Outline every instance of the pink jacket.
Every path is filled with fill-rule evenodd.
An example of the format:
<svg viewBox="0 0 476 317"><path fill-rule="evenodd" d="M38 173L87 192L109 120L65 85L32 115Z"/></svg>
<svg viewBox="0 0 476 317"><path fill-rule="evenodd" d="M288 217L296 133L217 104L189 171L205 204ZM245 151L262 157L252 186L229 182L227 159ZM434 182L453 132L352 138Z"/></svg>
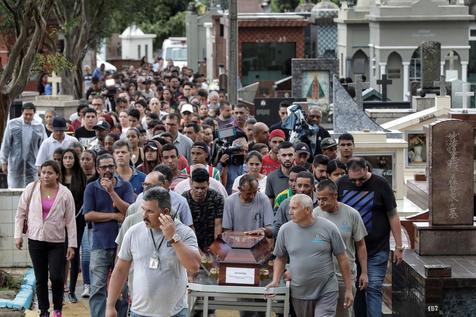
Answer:
<svg viewBox="0 0 476 317"><path fill-rule="evenodd" d="M40 182L38 182L35 187L31 198L31 202L29 208L27 237L33 240L57 243L65 242L65 229L67 230L68 236L68 247L77 248L77 237L75 215L75 205L73 196L69 189L63 185L59 183L59 189L55 200L47 217L43 220L41 199ZM14 238L21 238L22 234L23 226L26 215L28 198L29 198L35 182L33 182L27 185L20 198L15 219L15 227Z"/></svg>

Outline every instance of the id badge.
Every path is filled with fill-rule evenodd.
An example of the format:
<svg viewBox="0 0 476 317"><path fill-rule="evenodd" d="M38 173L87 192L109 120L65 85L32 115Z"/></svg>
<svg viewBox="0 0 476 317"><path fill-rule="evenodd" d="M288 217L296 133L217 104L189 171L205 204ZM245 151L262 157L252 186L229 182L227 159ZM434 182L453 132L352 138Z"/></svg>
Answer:
<svg viewBox="0 0 476 317"><path fill-rule="evenodd" d="M149 268L152 269L158 269L159 267L159 259L154 257L151 257L149 261Z"/></svg>

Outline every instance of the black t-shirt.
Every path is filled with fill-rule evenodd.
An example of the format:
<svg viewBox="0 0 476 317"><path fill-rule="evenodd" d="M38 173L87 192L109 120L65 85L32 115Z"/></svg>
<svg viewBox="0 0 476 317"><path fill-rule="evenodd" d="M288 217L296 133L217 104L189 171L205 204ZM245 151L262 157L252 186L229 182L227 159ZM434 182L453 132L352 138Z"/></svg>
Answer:
<svg viewBox="0 0 476 317"><path fill-rule="evenodd" d="M190 189L182 194L186 199L190 207L193 220L193 223L197 238L198 245L201 250L206 251L215 238L214 236L215 220L223 217L224 200L222 195L214 190L210 189L204 202L199 203L194 201L191 196Z"/></svg>
<svg viewBox="0 0 476 317"><path fill-rule="evenodd" d="M358 187L349 180L348 176L344 176L338 181L339 201L352 207L359 212L369 234L365 237L367 252L370 255L377 253L379 251L389 251L390 225L389 220L389 216L394 216L396 205L395 197L392 189L385 179L377 175L372 174L371 178L360 187Z"/></svg>
<svg viewBox="0 0 476 317"><path fill-rule="evenodd" d="M95 130L90 131L88 130L83 126L84 127L79 127L79 128L75 130L75 137L80 141L83 146L88 147L91 141L93 141L96 137L96 135Z"/></svg>

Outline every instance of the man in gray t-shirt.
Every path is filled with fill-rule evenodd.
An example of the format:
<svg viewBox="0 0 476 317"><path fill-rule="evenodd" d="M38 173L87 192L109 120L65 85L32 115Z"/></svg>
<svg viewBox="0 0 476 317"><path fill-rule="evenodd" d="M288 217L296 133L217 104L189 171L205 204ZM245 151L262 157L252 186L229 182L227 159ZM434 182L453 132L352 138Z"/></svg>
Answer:
<svg viewBox="0 0 476 317"><path fill-rule="evenodd" d="M243 231L252 234L263 234L268 237L272 237L272 231L271 227L273 220L273 212L271 204L268 198L262 193L258 192L258 183L257 179L250 175L246 174L240 179L239 192L232 195L225 201L223 215L223 222L222 226L224 230Z"/></svg>
<svg viewBox="0 0 476 317"><path fill-rule="evenodd" d="M286 263L289 258L289 270L291 277L291 299L297 316L335 316L338 297L338 286L332 256L336 257L346 285L345 299L344 304L346 309L351 307L353 302L352 283L349 262L346 255L344 243L337 227L331 222L323 218L315 218L312 213L313 205L312 199L308 196L303 194L297 194L291 198L289 212L292 220L281 227L276 242L274 253L276 257L274 264L273 280L267 287L278 287Z"/></svg>
<svg viewBox="0 0 476 317"><path fill-rule="evenodd" d="M131 308L132 313L142 316L183 316L187 311L186 300L187 271L193 273L198 272L200 261L197 239L192 229L177 221L173 221L169 214L171 209L170 195L168 191L159 187L154 187L144 192L143 201L144 221L133 226L126 232L109 285L106 316L115 314L115 303L126 280L132 261L135 267L133 280L134 290Z"/></svg>
<svg viewBox="0 0 476 317"><path fill-rule="evenodd" d="M331 180L324 180L319 183L318 187L317 198L320 206L314 209L314 216L319 216L329 220L337 226L346 246L346 252L350 264L352 275L353 285L355 285L357 274L355 259L356 259L356 247L360 265L363 268L359 278L359 289L362 290L366 288L368 284L367 267L367 253L364 239L367 233L364 223L358 211L351 207L343 203L339 203L337 199L338 195L337 187ZM349 317L353 316L352 309L347 310L343 309L344 292L345 292L342 275L339 270L336 259L334 257L335 267L339 283L339 298L336 317Z"/></svg>

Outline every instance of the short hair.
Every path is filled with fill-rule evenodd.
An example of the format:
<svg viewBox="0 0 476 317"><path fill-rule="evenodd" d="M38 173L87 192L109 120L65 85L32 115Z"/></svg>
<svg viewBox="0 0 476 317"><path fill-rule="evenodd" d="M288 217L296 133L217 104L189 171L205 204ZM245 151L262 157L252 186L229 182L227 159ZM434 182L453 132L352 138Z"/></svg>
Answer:
<svg viewBox="0 0 476 317"><path fill-rule="evenodd" d="M307 171L302 171L297 174L296 179L297 180L299 178L306 178L310 180L310 184L312 184L313 185L315 180L313 174L310 172L306 170Z"/></svg>
<svg viewBox="0 0 476 317"><path fill-rule="evenodd" d="M253 116L252 118L248 118L245 122L245 125L252 124L256 124L257 122L257 121Z"/></svg>
<svg viewBox="0 0 476 317"><path fill-rule="evenodd" d="M118 149L122 148L123 147L127 147L128 152L131 152L131 149L132 147L129 141L125 139L121 139L114 142L112 148L113 152Z"/></svg>
<svg viewBox="0 0 476 317"><path fill-rule="evenodd" d="M367 161L366 160L362 158L354 157L355 158L351 158L347 163L347 168L348 170L357 171L364 169L368 167Z"/></svg>
<svg viewBox="0 0 476 317"><path fill-rule="evenodd" d="M279 105L279 108L288 108L290 106L290 102L286 101L281 101Z"/></svg>
<svg viewBox="0 0 476 317"><path fill-rule="evenodd" d="M244 111L248 111L248 107L244 104L243 103L239 103L235 105L234 105L233 109L241 108L246 110Z"/></svg>
<svg viewBox="0 0 476 317"><path fill-rule="evenodd" d="M196 182L200 183L205 182L209 182L209 174L207 170L202 168L197 168L196 170L195 168L191 174L191 176L192 182Z"/></svg>
<svg viewBox="0 0 476 317"><path fill-rule="evenodd" d="M112 154L108 153L104 153L99 155L98 155L96 159L96 166L99 167L101 161L107 159L112 159L114 162L115 165L115 160Z"/></svg>
<svg viewBox="0 0 476 317"><path fill-rule="evenodd" d="M291 173L299 173L304 171L308 171L307 170L304 166L299 165L295 165L291 167L290 172Z"/></svg>
<svg viewBox="0 0 476 317"><path fill-rule="evenodd" d="M168 151L175 150L177 157L179 156L179 152L176 146L170 143L163 145L162 150L162 154L164 151Z"/></svg>
<svg viewBox="0 0 476 317"><path fill-rule="evenodd" d="M174 176L172 170L167 166L163 164L158 164L160 165L155 166L153 170L159 172L164 175L166 180L169 182L171 182Z"/></svg>
<svg viewBox="0 0 476 317"><path fill-rule="evenodd" d="M81 153L84 149L83 143L82 145L79 141L75 141L71 142L71 143L69 147L70 149L81 148Z"/></svg>
<svg viewBox="0 0 476 317"><path fill-rule="evenodd" d="M260 161L258 162L262 163L262 158L263 160L262 154L257 151L253 150L248 153L246 157L245 162L248 162L251 158L255 157Z"/></svg>
<svg viewBox="0 0 476 317"><path fill-rule="evenodd" d="M313 160L313 166L316 167L319 165L326 165L329 163L329 159L326 155L320 154L319 154L315 156Z"/></svg>
<svg viewBox="0 0 476 317"><path fill-rule="evenodd" d="M290 142L289 141L285 141L281 143L278 147L278 151L282 149L284 149L293 148L294 150L294 145Z"/></svg>
<svg viewBox="0 0 476 317"><path fill-rule="evenodd" d="M180 116L178 114L174 113L170 113L166 115L165 118L165 119L174 120L178 122L180 122Z"/></svg>
<svg viewBox="0 0 476 317"><path fill-rule="evenodd" d="M146 116L153 120L158 120L160 119L158 114L154 112L149 112Z"/></svg>
<svg viewBox="0 0 476 317"><path fill-rule="evenodd" d="M245 184L247 184L251 186L252 183L256 182L257 186L259 186L259 182L258 182L257 178L249 174L245 174L240 178L239 185L239 189L242 189Z"/></svg>
<svg viewBox="0 0 476 317"><path fill-rule="evenodd" d="M337 193L338 189L337 190L337 186L332 180L328 179L326 179L321 181L320 181L318 185L317 186L317 191L319 192L324 191L327 187L333 193Z"/></svg>
<svg viewBox="0 0 476 317"><path fill-rule="evenodd" d="M85 117L87 113L93 113L96 117L97 115L97 113L95 109L88 107L87 108L84 112Z"/></svg>
<svg viewBox="0 0 476 317"><path fill-rule="evenodd" d="M265 148L269 149L267 144L261 143L255 143L252 147L251 149L254 151L258 151L258 152L262 150L264 148Z"/></svg>
<svg viewBox="0 0 476 317"><path fill-rule="evenodd" d="M159 208L163 209L167 208L167 209L171 210L171 199L170 194L167 190L163 188L158 186L155 186L151 188L147 190L146 190L142 198L143 198L144 201L156 201Z"/></svg>
<svg viewBox="0 0 476 317"><path fill-rule="evenodd" d="M303 194L296 194L292 196L291 201L295 200L296 201L300 204L301 207L310 209L312 212L313 208L313 203L312 198L307 195Z"/></svg>
<svg viewBox="0 0 476 317"><path fill-rule="evenodd" d="M130 108L128 112L128 116L131 116L137 119L138 120L140 120L140 114L139 110L138 110L134 108Z"/></svg>
<svg viewBox="0 0 476 317"><path fill-rule="evenodd" d="M21 107L22 112L25 110L33 110L35 114L36 112L36 107L33 103L29 102L26 102L22 104L22 109Z"/></svg>
<svg viewBox="0 0 476 317"><path fill-rule="evenodd" d="M223 101L225 102L220 103L220 105L219 109L222 110L226 107L224 106L230 106L231 108L231 104L227 101Z"/></svg>
<svg viewBox="0 0 476 317"><path fill-rule="evenodd" d="M85 108L89 108L89 106L85 104L80 104L78 105L76 110L77 114L80 114L81 110Z"/></svg>
<svg viewBox="0 0 476 317"><path fill-rule="evenodd" d="M345 140L352 141L353 145L355 143L354 140L354 138L352 134L348 133L343 133L345 134L341 134L338 138L338 142L342 141L340 140Z"/></svg>
<svg viewBox="0 0 476 317"><path fill-rule="evenodd" d="M198 124L194 123L189 123L191 124L188 124L184 127L189 128L191 128L189 127L193 128L194 132L196 133L200 132L200 126Z"/></svg>
<svg viewBox="0 0 476 317"><path fill-rule="evenodd" d="M53 153L53 157L55 154L58 154L62 156L64 151L64 149L60 147L60 148L55 149Z"/></svg>
<svg viewBox="0 0 476 317"><path fill-rule="evenodd" d="M337 168L339 168L343 170L347 173L347 167L342 161L335 159L336 160L331 160L327 165L327 175L329 175L334 172Z"/></svg>
<svg viewBox="0 0 476 317"><path fill-rule="evenodd" d="M94 95L93 97L92 95L92 100L96 99L100 99L103 104L104 104L104 99L99 95Z"/></svg>

